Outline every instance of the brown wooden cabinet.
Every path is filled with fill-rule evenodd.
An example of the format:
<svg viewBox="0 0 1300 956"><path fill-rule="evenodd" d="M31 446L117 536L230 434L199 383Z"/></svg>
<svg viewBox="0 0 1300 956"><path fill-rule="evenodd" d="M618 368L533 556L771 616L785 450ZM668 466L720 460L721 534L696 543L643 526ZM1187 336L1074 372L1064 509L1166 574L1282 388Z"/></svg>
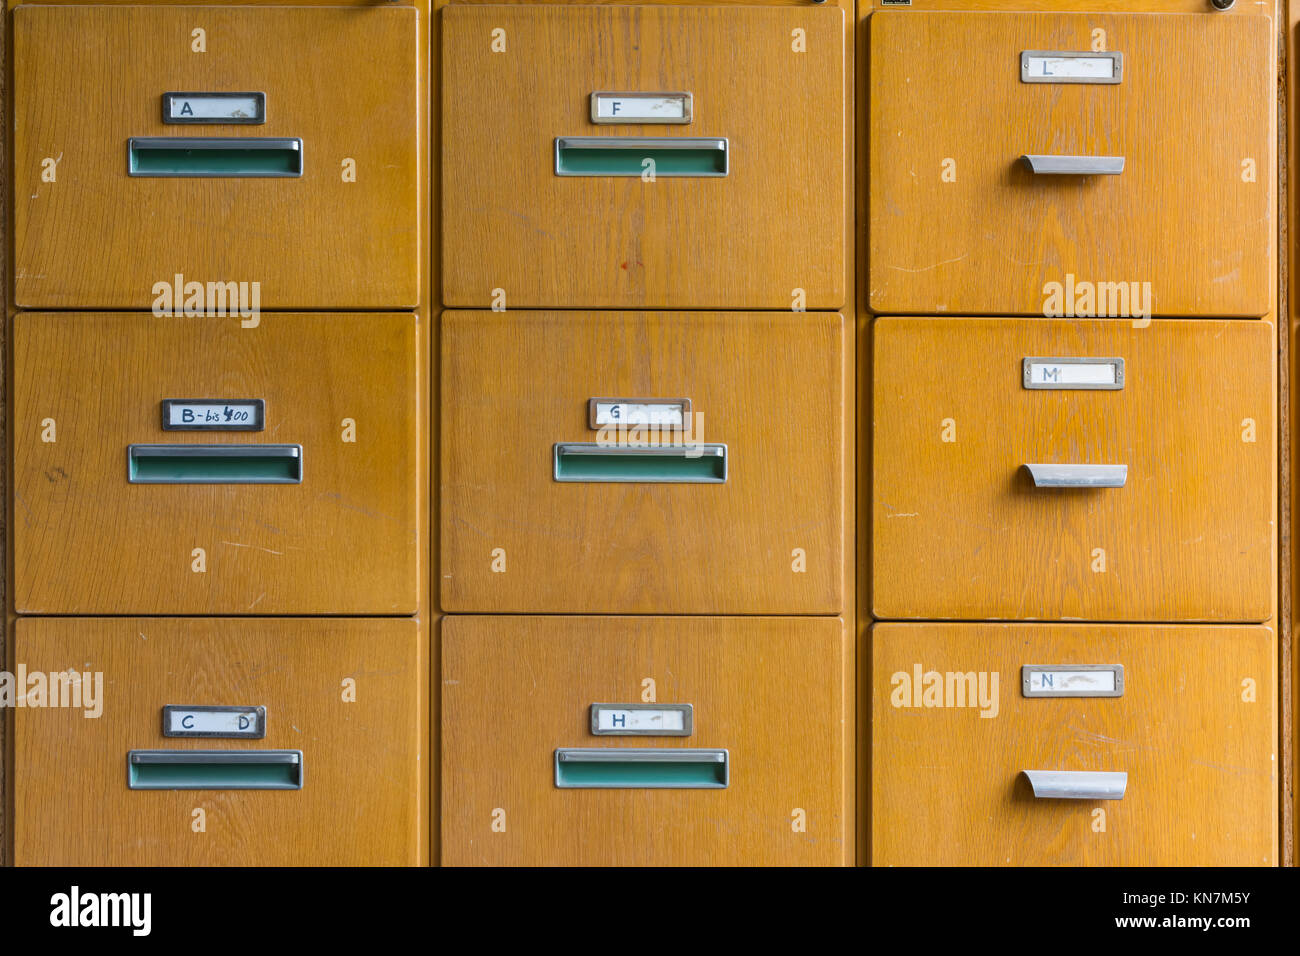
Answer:
<svg viewBox="0 0 1300 956"><path fill-rule="evenodd" d="M1277 864L1278 788L1275 634L1265 627L940 624L878 624L871 630L871 846L874 865L1053 865L1256 866ZM1082 666L1123 667L1121 697L1024 696L1025 666L1065 669ZM1127 774L1121 797L1086 799L1037 796L1026 772ZM1069 787L1085 785L1089 778L1072 777Z"/></svg>
<svg viewBox="0 0 1300 956"><path fill-rule="evenodd" d="M1273 206L1274 153L1271 116L1274 109L1271 20L1265 15L1214 16L1207 3L1205 12L1185 14L1107 14L878 11L870 18L869 305L876 313L1045 314L1051 283L1135 283L1154 314L1168 316L1262 316L1270 310L1275 218ZM1047 82L1046 71L1070 68L1025 55L1099 51L1122 58L1110 83ZM1110 174L1053 172L1060 157L1112 162Z"/></svg>
<svg viewBox="0 0 1300 956"><path fill-rule="evenodd" d="M377 5L359 10L308 7L48 5L22 5L13 12L14 137L13 142L15 303L21 307L151 308L155 284L174 280L258 282L261 307L268 309L412 308L420 304L421 212L429 207L421 129L420 68L425 62L417 41L417 10L409 5ZM265 123L252 125L177 125L164 122L164 93L257 92L265 96ZM247 149L244 139L262 140L257 150ZM197 140L172 145L157 139ZM298 141L295 148L268 140Z"/></svg>
<svg viewBox="0 0 1300 956"><path fill-rule="evenodd" d="M841 613L844 599L843 376L844 322L838 314L531 312L444 312L441 338L442 608L454 612L691 613ZM602 425L592 400L621 405L629 423L641 408L647 427ZM686 430L653 426L657 406L685 415Z"/></svg>
<svg viewBox="0 0 1300 956"><path fill-rule="evenodd" d="M449 865L825 865L852 862L850 738L852 677L846 666L850 653L842 620L828 618L598 617L451 616L441 625L442 862ZM592 734L591 705L693 705L690 736ZM725 754L725 760L701 765L700 751ZM564 750L583 751L572 764L562 762ZM629 752L650 750L653 761Z"/></svg>
<svg viewBox="0 0 1300 956"><path fill-rule="evenodd" d="M420 321L411 314L264 314L255 328L243 328L238 318L171 317L118 313L23 313L14 318L10 425L14 434L14 603L19 614L238 614L333 613L408 614L416 612L424 561L418 544L426 494L418 349ZM165 430L168 400L239 409L262 403L263 429L229 431L220 420L213 430Z"/></svg>
<svg viewBox="0 0 1300 956"><path fill-rule="evenodd" d="M1123 320L882 318L875 320L873 371L872 607L876 618L1262 622L1272 614L1275 576L1275 332L1271 322L1157 320L1144 328ZM1088 466L1126 467L1121 487L1088 487ZM1108 375L1112 387L1095 387Z"/></svg>
<svg viewBox="0 0 1300 956"><path fill-rule="evenodd" d="M834 6L480 5L455 3L442 10L442 207L444 304L455 307L840 309L844 304L846 170L844 145L849 119L844 108L845 14ZM690 93L691 122L593 122L593 92Z"/></svg>
<svg viewBox="0 0 1300 956"><path fill-rule="evenodd" d="M98 717L79 707L25 707L14 711L14 861L21 866L416 865L427 856L427 703L427 639L418 620L313 619L254 621L211 618L22 619L17 625L15 656L30 674L72 672L82 681L102 675ZM260 740L163 736L165 706L264 706L266 735ZM299 753L300 764L286 778L299 785L289 789L236 789L269 782L284 784L266 765L232 763L231 754ZM202 779L202 789L135 789L178 769ZM130 752L163 752L168 762L131 765ZM177 754L189 754L197 763L172 764Z"/></svg>

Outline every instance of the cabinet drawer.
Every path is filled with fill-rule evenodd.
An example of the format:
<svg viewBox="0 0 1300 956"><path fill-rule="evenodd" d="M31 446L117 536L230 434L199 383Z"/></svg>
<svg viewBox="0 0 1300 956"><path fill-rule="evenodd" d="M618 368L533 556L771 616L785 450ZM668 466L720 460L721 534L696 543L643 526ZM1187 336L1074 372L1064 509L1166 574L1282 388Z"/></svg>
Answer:
<svg viewBox="0 0 1300 956"><path fill-rule="evenodd" d="M1277 862L1277 822L1275 645L1271 631L1264 627L935 624L880 624L872 628L872 846L875 865L1127 865L1172 866L1270 865ZM1082 687L1111 696L1076 696Z"/></svg>
<svg viewBox="0 0 1300 956"><path fill-rule="evenodd" d="M259 282L261 306L270 309L415 307L419 301L420 223L428 208L419 135L421 115L416 9L393 4L362 9L224 6L21 5L14 12L15 302L24 307L150 308L156 283L174 280Z"/></svg>
<svg viewBox="0 0 1300 956"><path fill-rule="evenodd" d="M445 611L613 613L839 613L843 606L843 319L837 314L736 314L447 312L443 315L441 431L442 600Z"/></svg>
<svg viewBox="0 0 1300 956"><path fill-rule="evenodd" d="M115 619L20 619L12 657L28 678L26 705L14 712L14 863L40 866L160 866L415 865L424 858L425 815L425 638L415 620ZM53 673L71 673L55 708ZM31 689L39 673L48 692L37 706ZM218 736L188 736L198 729Z"/></svg>
<svg viewBox="0 0 1300 956"><path fill-rule="evenodd" d="M1120 320L882 319L874 322L873 607L877 618L1050 619L1258 622L1270 617L1274 589L1274 328L1269 322L1157 321L1142 329Z"/></svg>
<svg viewBox="0 0 1300 956"><path fill-rule="evenodd" d="M16 519L13 525L14 601L19 614L153 614L414 613L423 563L418 543L424 476L418 395L418 320L411 314L263 314L256 328L212 317L166 318L120 313L22 313L14 320L12 410Z"/></svg>
<svg viewBox="0 0 1300 956"><path fill-rule="evenodd" d="M847 688L851 688L843 623L837 619L454 616L442 620L442 861L448 865L839 865L852 861L851 827L845 813ZM642 728L643 734L622 735L623 727Z"/></svg>
<svg viewBox="0 0 1300 956"><path fill-rule="evenodd" d="M845 22L842 9L810 6L452 5L442 10L443 303L457 307L710 308L838 309L844 305L846 206L844 75Z"/></svg>
<svg viewBox="0 0 1300 956"><path fill-rule="evenodd" d="M877 312L1044 314L1050 307L1048 284L1136 283L1153 314L1167 316L1261 316L1270 310L1275 219L1272 211L1274 78L1272 29L1266 15L1216 15L1207 4L1205 14L935 13L886 10L870 17L870 307ZM1120 82L1049 82L1044 73L1113 73ZM1107 164L1112 173L1060 173L1060 157L1078 157L1087 171ZM1052 59L1062 53L1081 53L1089 58Z"/></svg>

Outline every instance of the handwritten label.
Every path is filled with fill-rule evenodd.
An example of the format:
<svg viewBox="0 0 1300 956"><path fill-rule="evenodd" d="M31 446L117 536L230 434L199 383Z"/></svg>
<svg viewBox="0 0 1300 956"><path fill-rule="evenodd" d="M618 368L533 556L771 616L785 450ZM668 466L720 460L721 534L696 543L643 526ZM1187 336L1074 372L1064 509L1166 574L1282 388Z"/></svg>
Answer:
<svg viewBox="0 0 1300 956"><path fill-rule="evenodd" d="M1117 52L1086 53L1075 52L1022 51L1020 66L1020 80L1026 83L1084 83L1117 84L1122 80L1122 54Z"/></svg>
<svg viewBox="0 0 1300 956"><path fill-rule="evenodd" d="M1124 687L1124 673L1122 665L1041 666L1028 665L1022 668L1022 691L1025 697L1115 697L1122 696Z"/></svg>
<svg viewBox="0 0 1300 956"><path fill-rule="evenodd" d="M163 94L163 122L170 124L260 124L265 122L265 95L259 92L169 92Z"/></svg>
<svg viewBox="0 0 1300 956"><path fill-rule="evenodd" d="M264 401L260 399L230 401L226 402L209 400L170 399L162 401L162 429L168 430L259 431L264 429Z"/></svg>
<svg viewBox="0 0 1300 956"><path fill-rule="evenodd" d="M693 729L693 704L593 704L591 708L591 732L596 735L681 736L689 736Z"/></svg>
<svg viewBox="0 0 1300 956"><path fill-rule="evenodd" d="M594 429L612 425L647 425L672 428L682 428L691 409L690 399L594 398L589 401L589 426Z"/></svg>
<svg viewBox="0 0 1300 956"><path fill-rule="evenodd" d="M265 737L266 725L266 712L263 706L240 707L228 706L170 706L163 707L163 735L170 737L207 737L260 739Z"/></svg>
<svg viewBox="0 0 1300 956"><path fill-rule="evenodd" d="M626 123L641 124L689 124L692 118L692 94L687 92L657 93L625 92L594 92L591 96L591 122L598 124Z"/></svg>
<svg viewBox="0 0 1300 956"><path fill-rule="evenodd" d="M1120 358L1043 358L1036 357L1023 359L1023 386L1030 389L1122 389L1124 385L1124 360Z"/></svg>

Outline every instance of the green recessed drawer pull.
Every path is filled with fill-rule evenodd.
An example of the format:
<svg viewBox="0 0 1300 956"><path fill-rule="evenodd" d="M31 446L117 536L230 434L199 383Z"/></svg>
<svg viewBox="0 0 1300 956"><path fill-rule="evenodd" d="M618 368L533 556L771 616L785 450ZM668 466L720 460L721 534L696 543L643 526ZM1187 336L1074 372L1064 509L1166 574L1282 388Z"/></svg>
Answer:
<svg viewBox="0 0 1300 956"><path fill-rule="evenodd" d="M726 749L560 748L555 751L555 787L560 788L662 789L723 789L729 786L729 753Z"/></svg>
<svg viewBox="0 0 1300 956"><path fill-rule="evenodd" d="M304 767L302 751L293 750L229 751L187 750L175 751L153 750L134 750L127 753L128 788L141 790L295 790L303 787Z"/></svg>
<svg viewBox="0 0 1300 956"><path fill-rule="evenodd" d="M242 445L161 444L153 445L128 445L128 481L134 483L271 484L302 482L302 448L297 444L274 445L270 444Z"/></svg>
<svg viewBox="0 0 1300 956"><path fill-rule="evenodd" d="M222 137L131 137L128 141L128 175L138 177L300 177L303 172L302 140L295 138Z"/></svg>
<svg viewBox="0 0 1300 956"><path fill-rule="evenodd" d="M685 137L637 137L603 136L599 137L557 137L555 141L555 172L557 176L614 177L641 177L653 168L654 177L726 177L729 171L729 146L727 138ZM646 159L653 160L652 166L646 163Z"/></svg>
<svg viewBox="0 0 1300 956"><path fill-rule="evenodd" d="M554 479L561 482L716 483L726 483L728 474L728 454L726 444L661 445L642 448L594 443L556 443L554 447Z"/></svg>

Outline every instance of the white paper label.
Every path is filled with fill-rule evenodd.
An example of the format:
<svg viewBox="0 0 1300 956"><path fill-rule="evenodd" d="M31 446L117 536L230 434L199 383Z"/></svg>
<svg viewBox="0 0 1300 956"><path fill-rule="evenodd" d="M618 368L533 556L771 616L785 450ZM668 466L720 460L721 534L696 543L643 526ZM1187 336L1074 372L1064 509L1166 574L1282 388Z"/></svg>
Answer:
<svg viewBox="0 0 1300 956"><path fill-rule="evenodd" d="M1050 386L1113 385L1117 383L1117 369L1114 363L1066 363L1030 362L1029 384Z"/></svg>
<svg viewBox="0 0 1300 956"><path fill-rule="evenodd" d="M597 730L613 732L623 731L678 732L684 730L684 714L680 709L664 710L631 710L599 709L597 716Z"/></svg>
<svg viewBox="0 0 1300 956"><path fill-rule="evenodd" d="M1072 56L1064 57L1048 55L1026 55L1023 61L1023 73L1026 78L1043 80L1060 79L1114 79L1116 59L1106 56L1091 57L1087 56Z"/></svg>
<svg viewBox="0 0 1300 956"><path fill-rule="evenodd" d="M1112 693L1116 690L1116 673L1113 669L1085 670L1057 669L1028 671L1026 689L1032 694L1089 693L1095 694Z"/></svg>
<svg viewBox="0 0 1300 956"><path fill-rule="evenodd" d="M683 426L683 407L679 403L647 404L637 404L622 402L595 402L595 426L622 424L633 425Z"/></svg>
<svg viewBox="0 0 1300 956"><path fill-rule="evenodd" d="M257 405L253 403L192 403L182 404L174 403L168 406L168 425L173 427L188 428L210 427L216 429L232 427L251 427L257 425Z"/></svg>
<svg viewBox="0 0 1300 956"><path fill-rule="evenodd" d="M191 94L183 96L168 96L166 103L168 119L182 122L208 120L236 120L245 121L259 119L261 110L261 98L253 95L237 95L215 96L200 94Z"/></svg>
<svg viewBox="0 0 1300 956"><path fill-rule="evenodd" d="M683 122L690 118L687 107L688 94L679 93L638 95L614 93L595 93L593 97L593 120L631 123L644 122L648 123Z"/></svg>
<svg viewBox="0 0 1300 956"><path fill-rule="evenodd" d="M236 737L253 735L259 732L259 716L256 710L213 710L176 708L167 710L167 732L171 735L182 736L196 734L207 734Z"/></svg>

